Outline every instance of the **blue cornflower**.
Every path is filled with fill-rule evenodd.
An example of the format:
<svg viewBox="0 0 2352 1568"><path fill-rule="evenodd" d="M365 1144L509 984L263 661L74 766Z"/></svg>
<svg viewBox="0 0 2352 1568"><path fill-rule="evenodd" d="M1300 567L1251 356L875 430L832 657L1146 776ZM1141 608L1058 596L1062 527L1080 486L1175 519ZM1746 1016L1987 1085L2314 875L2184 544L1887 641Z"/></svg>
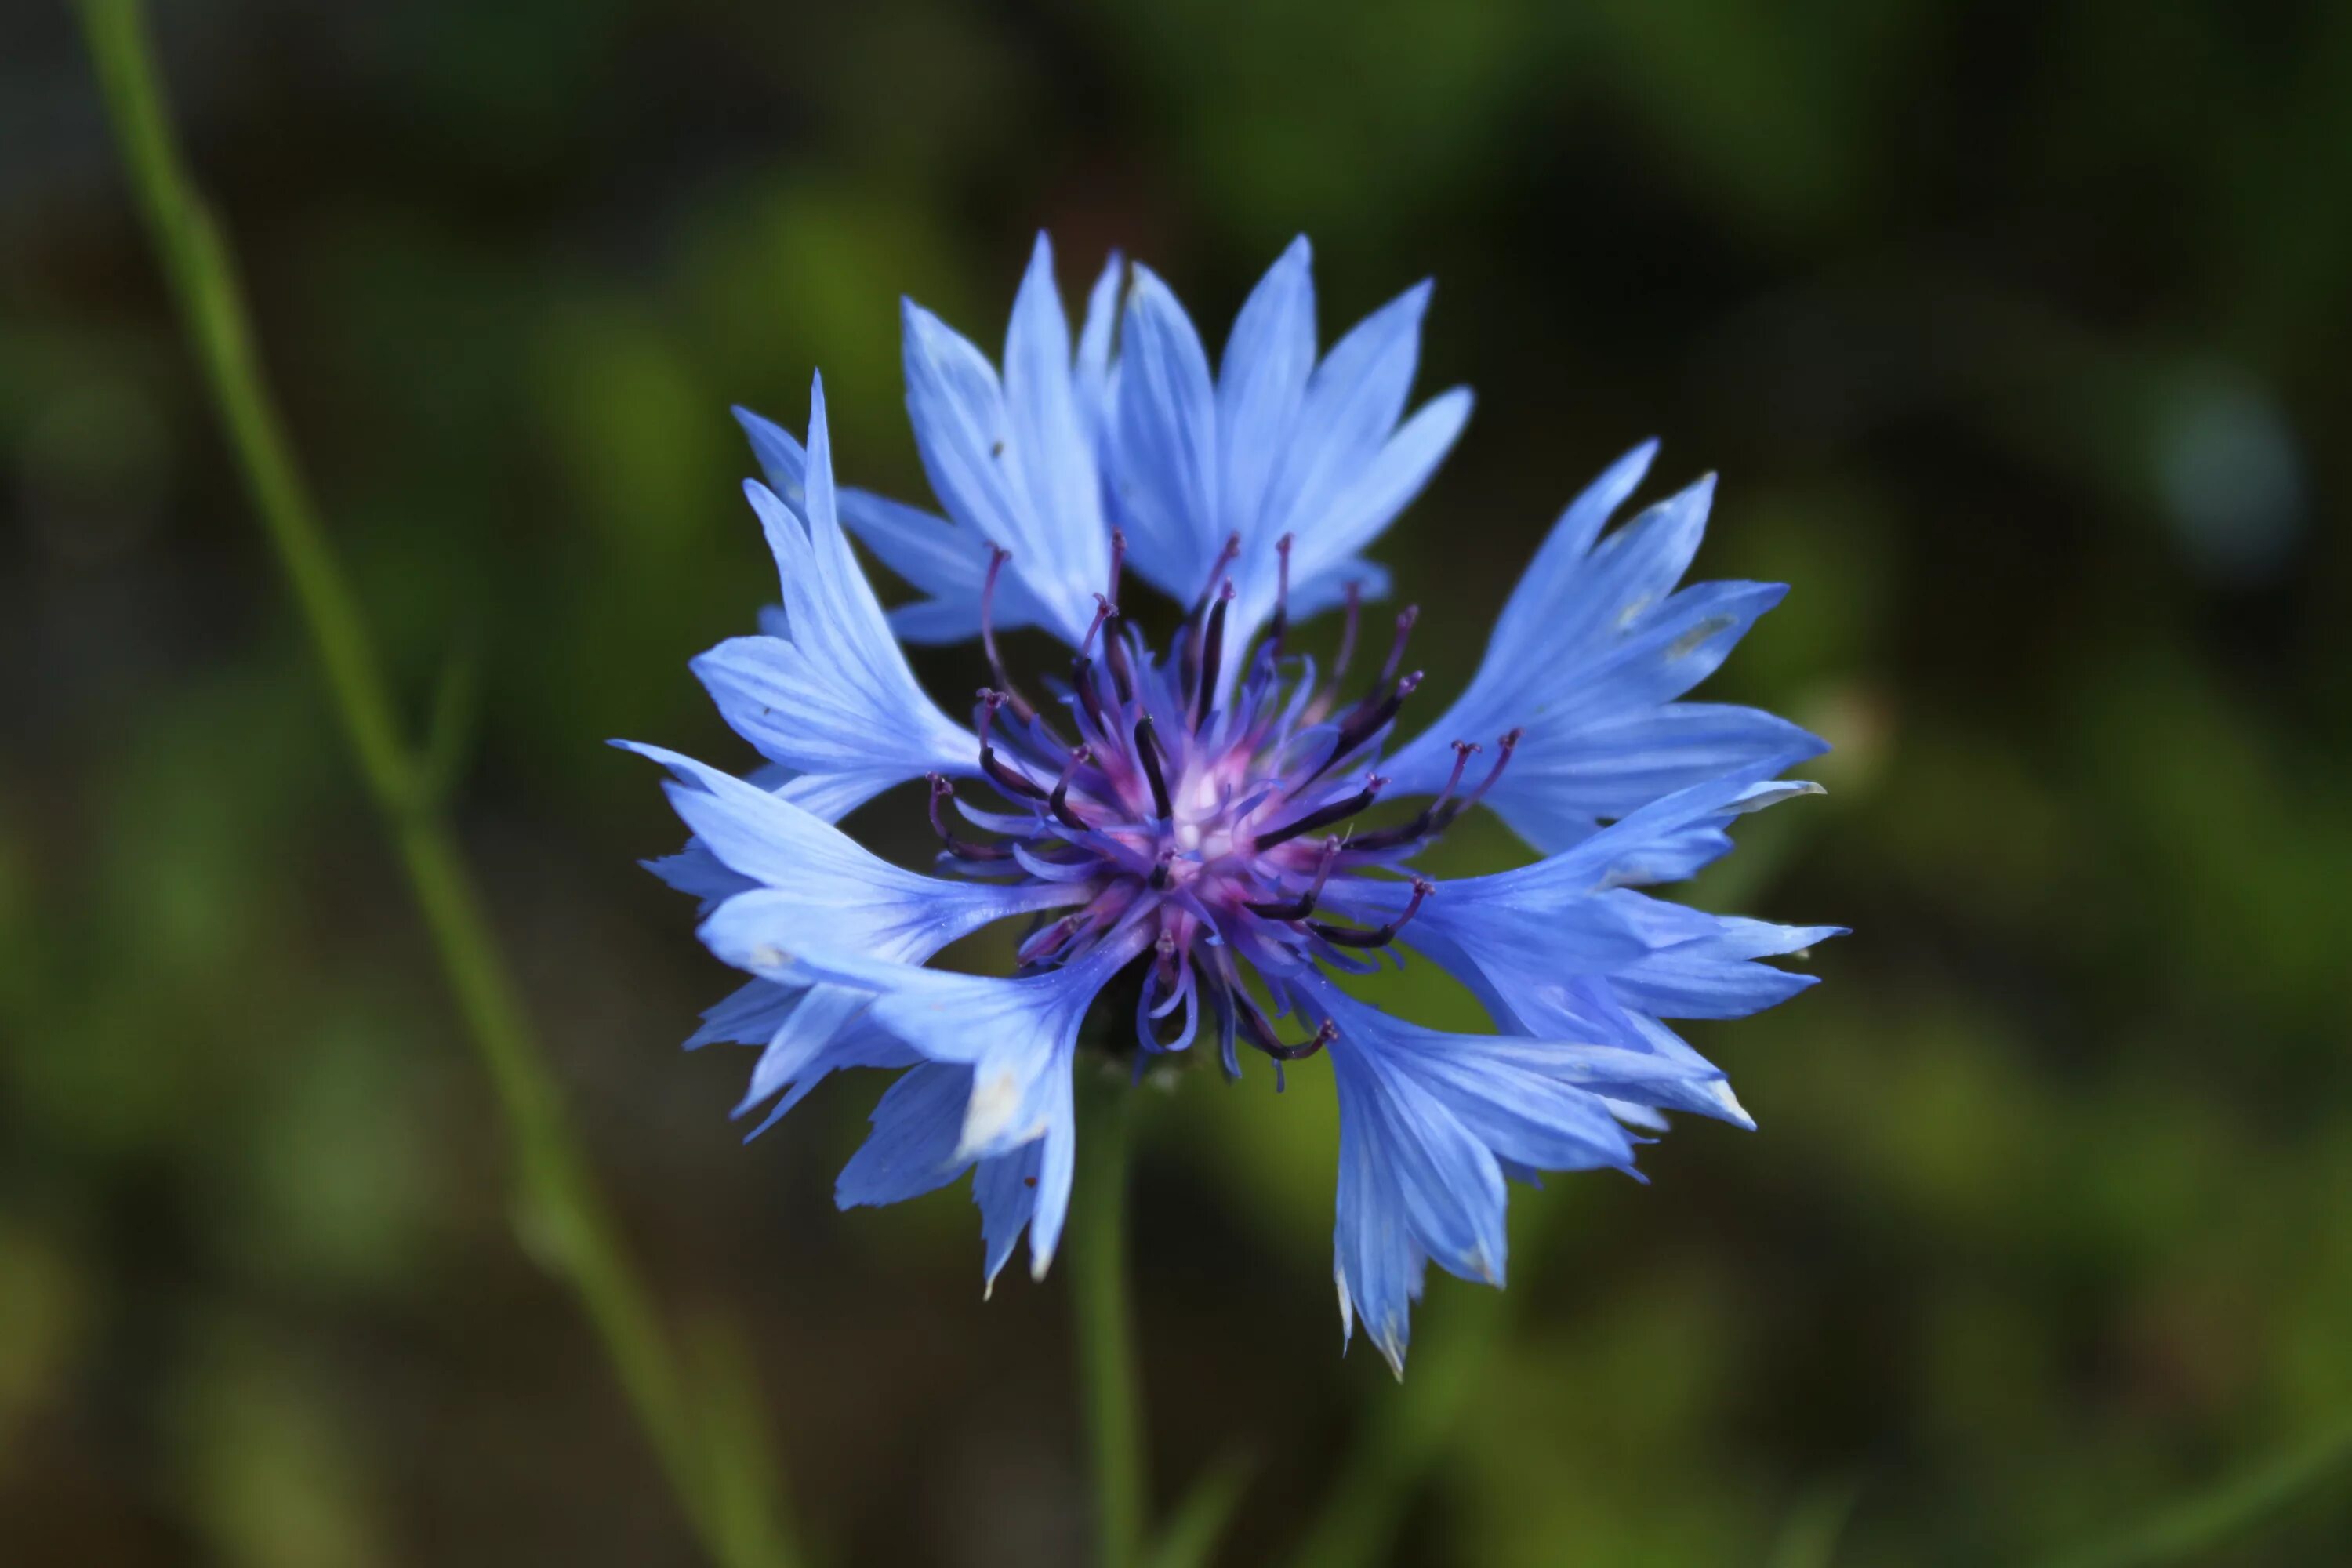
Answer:
<svg viewBox="0 0 2352 1568"><path fill-rule="evenodd" d="M992 1282L1026 1229L1034 1272L1047 1268L1067 1213L1076 1136L1072 1074L1087 1014L1115 979L1132 987L1136 1067L1211 1038L1230 1077L1244 1047L1282 1064L1321 1053L1331 1060L1342 1112L1335 1265L1341 1309L1400 1370L1426 1262L1500 1285L1505 1272L1505 1179L1633 1163L1636 1134L1679 1109L1752 1126L1717 1069L1661 1020L1751 1014L1812 983L1760 963L1836 933L1705 915L1632 889L1686 876L1727 849L1729 817L1814 787L1776 776L1823 746L1798 727L1751 708L1679 702L1784 590L1743 582L1676 586L1699 542L1713 489L1705 479L1601 535L1648 469L1654 445L1622 458L1566 510L1513 595L1470 687L1419 739L1385 750L1421 676L1404 659L1416 612L1404 610L1372 679L1348 697L1363 605L1388 586L1361 553L1422 487L1467 417L1467 393L1446 392L1406 416L1426 284L1377 311L1318 359L1307 246L1294 243L1248 299L1214 374L1188 317L1157 277L1111 261L1073 346L1042 237L1014 307L1002 370L913 303L903 319L908 411L944 518L834 483L820 384L805 443L739 410L768 479L745 487L781 570L782 606L693 663L729 722L772 764L750 781L649 746L693 841L656 870L705 900L704 942L751 978L692 1037L761 1047L741 1112L779 1117L836 1068L898 1068L836 1191L842 1205L897 1202L971 1173ZM1399 942L1442 964L1485 1002L1497 1034L1446 1034L1391 1018L1330 978L1373 973ZM1516 871L1436 885L1413 869L1414 856L1474 805L1492 807L1546 858ZM939 876L887 865L831 824L891 785L927 780ZM920 690L898 644L980 637L993 673L962 725ZM1026 916L1009 978L923 967L959 937ZM1001 658L999 631L1034 626L1069 645L1068 669L1024 691ZM1127 611L1138 578L1189 607L1170 647L1156 653ZM854 560L845 526L924 597L886 615ZM1340 606L1347 624L1328 672L1288 646L1298 619ZM1356 825L1376 800L1420 802L1391 826Z"/></svg>

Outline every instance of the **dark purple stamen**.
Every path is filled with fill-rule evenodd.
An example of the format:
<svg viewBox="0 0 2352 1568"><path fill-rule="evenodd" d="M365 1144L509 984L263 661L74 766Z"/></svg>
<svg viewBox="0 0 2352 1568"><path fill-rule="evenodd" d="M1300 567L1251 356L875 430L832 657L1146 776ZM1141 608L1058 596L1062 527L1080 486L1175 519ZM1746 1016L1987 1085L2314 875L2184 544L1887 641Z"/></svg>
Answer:
<svg viewBox="0 0 2352 1568"><path fill-rule="evenodd" d="M1479 803L1501 775L1523 736L1524 731L1516 727L1498 739L1498 756L1489 772L1467 797L1445 808L1436 823L1441 830Z"/></svg>
<svg viewBox="0 0 2352 1568"><path fill-rule="evenodd" d="M1368 699L1343 721L1330 752L1314 777L1347 757L1396 717L1403 700L1416 690L1423 677L1421 671L1411 672L1376 703Z"/></svg>
<svg viewBox="0 0 2352 1568"><path fill-rule="evenodd" d="M1114 603L1113 613L1104 630L1104 660L1111 674L1118 700L1122 706L1134 700L1134 678L1124 630L1126 622Z"/></svg>
<svg viewBox="0 0 2352 1568"><path fill-rule="evenodd" d="M1173 813L1153 720L1147 712L1137 720L1133 733L1139 763L1146 775L1158 817L1167 821Z"/></svg>
<svg viewBox="0 0 2352 1568"><path fill-rule="evenodd" d="M1019 797L1039 800L1045 798L1046 792L1003 763L998 756L991 741L994 717L998 710L1014 701L1006 693L984 688L978 694L979 704L976 727L981 746L980 760L982 771L1003 789Z"/></svg>
<svg viewBox="0 0 2352 1568"><path fill-rule="evenodd" d="M1256 837L1257 849L1263 850L1319 828L1343 820L1367 808L1389 781L1379 775L1373 775L1357 795L1318 809Z"/></svg>
<svg viewBox="0 0 2352 1568"><path fill-rule="evenodd" d="M1073 751L1048 798L1048 806L1053 815L1066 826L1082 832L1090 830L1091 826L1068 805L1067 797L1073 775L1078 767L1091 761L1091 752L1088 747L1081 746Z"/></svg>
<svg viewBox="0 0 2352 1568"><path fill-rule="evenodd" d="M1387 945L1404 924L1411 921L1428 895L1434 890L1434 884L1424 879L1415 878L1412 884L1412 893L1406 907L1394 918L1381 927L1371 930L1337 927L1319 921L1309 921L1307 928L1317 936L1338 946L1360 949L1377 948Z"/></svg>
<svg viewBox="0 0 2352 1568"><path fill-rule="evenodd" d="M1087 921L1087 916L1081 912L1064 916L1028 937L1016 951L1016 962L1024 965L1040 963L1060 950Z"/></svg>
<svg viewBox="0 0 2352 1568"><path fill-rule="evenodd" d="M1324 889L1339 848L1339 840L1333 838L1326 841L1308 889L1297 899L1285 902L1250 902L1244 905L1248 911L1266 919L1282 921L1304 920L1312 913Z"/></svg>
<svg viewBox="0 0 2352 1568"><path fill-rule="evenodd" d="M1097 605L1097 611L1076 652L1080 658L1087 658L1091 653L1095 638L1101 630L1107 621L1117 615L1117 606L1107 595L1097 593L1094 596Z"/></svg>
<svg viewBox="0 0 2352 1568"><path fill-rule="evenodd" d="M1271 1023L1245 994L1236 992L1236 1000L1240 1022L1258 1048L1277 1062L1296 1061L1311 1057L1339 1037L1337 1024L1326 1018L1311 1039L1294 1045L1281 1043Z"/></svg>
<svg viewBox="0 0 2352 1568"><path fill-rule="evenodd" d="M1209 604L1213 595L1216 594L1229 569L1238 560L1242 547L1241 534L1236 531L1228 535L1192 608L1192 615L1197 616Z"/></svg>
<svg viewBox="0 0 2352 1568"><path fill-rule="evenodd" d="M1017 691L999 652L993 630L992 609L997 584L1003 570L1012 558L1010 552L992 543L990 560L981 595L981 628L984 652L993 675L1018 718L1025 724L1034 718L1035 710Z"/></svg>
<svg viewBox="0 0 2352 1568"><path fill-rule="evenodd" d="M1221 671L1223 648L1228 607L1235 594L1234 586L1228 579L1209 614L1202 647L1202 661L1192 728L1197 732L1205 726L1213 705Z"/></svg>
<svg viewBox="0 0 2352 1568"><path fill-rule="evenodd" d="M1152 870L1148 879L1148 886L1154 891L1165 891L1172 883L1172 868L1177 855L1173 849L1162 849L1157 858Z"/></svg>
<svg viewBox="0 0 2352 1568"><path fill-rule="evenodd" d="M1351 841L1349 848L1360 852L1384 850L1409 844L1451 823L1454 814L1444 809L1462 777L1469 756L1482 750L1476 743L1458 741L1452 742L1457 757L1445 784L1437 795L1407 824L1358 837Z"/></svg>
<svg viewBox="0 0 2352 1568"><path fill-rule="evenodd" d="M1385 685L1394 678L1405 647L1418 617L1419 608L1416 605L1408 606L1397 616L1392 645L1375 687Z"/></svg>
<svg viewBox="0 0 2352 1568"><path fill-rule="evenodd" d="M1000 845L977 845L959 838L944 820L942 802L954 797L954 785L944 774L933 773L928 775L930 787L929 812L930 823L949 853L958 858L977 861L1002 861L1013 858L1012 848Z"/></svg>
<svg viewBox="0 0 2352 1568"><path fill-rule="evenodd" d="M1094 660L1082 656L1073 660L1072 685L1082 709L1097 734L1108 733L1110 728L1094 677Z"/></svg>

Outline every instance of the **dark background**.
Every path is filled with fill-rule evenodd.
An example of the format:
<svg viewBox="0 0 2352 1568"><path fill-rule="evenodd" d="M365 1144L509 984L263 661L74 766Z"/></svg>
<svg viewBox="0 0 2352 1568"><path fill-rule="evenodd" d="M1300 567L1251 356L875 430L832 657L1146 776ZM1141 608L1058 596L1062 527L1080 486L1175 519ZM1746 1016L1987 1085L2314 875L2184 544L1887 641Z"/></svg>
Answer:
<svg viewBox="0 0 2352 1568"><path fill-rule="evenodd" d="M1297 230L1315 238L1324 335L1433 274L1423 391L1466 380L1481 403L1456 456L1378 552L1425 606L1419 646L1438 694L1465 679L1514 574L1559 506L1624 447L1664 437L1656 486L1725 475L1701 572L1795 584L1705 694L1769 703L1832 738L1827 797L1769 813L1694 896L1715 908L1856 929L1811 961L1827 984L1764 1018L1697 1029L1763 1130L1687 1123L1645 1156L1652 1186L1596 1175L1517 1198L1509 1294L1433 1278L1403 1394L1365 1345L1340 1358L1328 1277L1334 1113L1319 1068L1283 1097L1195 1074L1149 1112L1135 1230L1160 1500L1233 1453L1255 1466L1225 1563L1277 1561L1356 1448L1433 1408L1426 1454L1370 1493L1397 1510L1397 1564L1795 1564L1808 1530L1854 1499L1841 1564L2011 1563L2103 1535L2352 1411L2352 1017L2345 368L2352 327L2352 7L2203 5L1321 4L167 4L156 22L192 160L239 246L270 372L391 664L419 715L446 658L478 656L484 693L459 813L559 1073L635 1249L674 1317L740 1333L802 1530L832 1563L1071 1564L1086 1551L1063 1279L980 1295L975 1215L961 1194L838 1216L829 1178L861 1134L872 1085L833 1087L748 1151L727 1121L747 1058L675 1046L730 980L693 942L688 907L632 865L677 839L648 767L601 745L625 734L745 764L684 664L774 596L730 402L800 425L820 364L846 478L924 500L897 384L898 294L995 344L1034 230L1053 230L1074 297L1114 244L1168 276L1216 343L1253 278ZM516 1245L499 1123L170 314L64 10L8 0L0 26L0 1560L36 1564L688 1563L694 1552L573 1303ZM2352 1556L2342 1477L2204 1563L2327 1565ZM878 845L919 853L919 805L894 795L858 819ZM1491 826L1447 847L1450 870L1508 856ZM955 653L920 664L940 692L974 684Z"/></svg>

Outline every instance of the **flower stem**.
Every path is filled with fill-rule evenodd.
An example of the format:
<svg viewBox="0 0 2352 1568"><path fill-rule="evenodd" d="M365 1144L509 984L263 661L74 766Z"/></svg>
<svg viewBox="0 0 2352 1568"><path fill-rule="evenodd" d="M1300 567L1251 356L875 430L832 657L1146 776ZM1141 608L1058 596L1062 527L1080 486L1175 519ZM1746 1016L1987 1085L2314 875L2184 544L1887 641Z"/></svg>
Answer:
<svg viewBox="0 0 2352 1568"><path fill-rule="evenodd" d="M1078 1074L1084 1100L1078 1129L1071 1270L1078 1378L1091 1453L1100 1568L1138 1568L1142 1554L1147 1512L1143 1407L1134 1348L1126 1243L1127 1190L1134 1092L1120 1075L1081 1061Z"/></svg>
<svg viewBox="0 0 2352 1568"><path fill-rule="evenodd" d="M383 815L464 1022L492 1082L511 1143L520 1226L535 1255L574 1289L690 1523L712 1558L730 1568L779 1568L793 1559L779 1536L751 1534L721 1510L725 1489L713 1476L726 1457L708 1453L672 1347L598 1194L443 806L436 774L408 745L354 594L320 524L262 374L227 246L188 177L174 140L138 0L79 0L85 33L121 153L196 359L323 668L336 713L368 790Z"/></svg>

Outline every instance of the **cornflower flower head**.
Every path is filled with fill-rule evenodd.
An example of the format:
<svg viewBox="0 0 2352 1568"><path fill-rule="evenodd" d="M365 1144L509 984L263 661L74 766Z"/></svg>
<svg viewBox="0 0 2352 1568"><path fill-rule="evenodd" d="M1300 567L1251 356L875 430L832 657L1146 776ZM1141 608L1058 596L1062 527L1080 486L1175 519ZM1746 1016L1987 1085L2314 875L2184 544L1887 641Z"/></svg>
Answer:
<svg viewBox="0 0 2352 1568"><path fill-rule="evenodd" d="M842 1206L903 1200L971 1173L992 1283L1026 1230L1033 1272L1046 1271L1066 1216L1078 1135L1072 1079L1082 1037L1145 1065L1211 1049L1236 1079L1244 1055L1330 1060L1342 1116L1334 1262L1344 1329L1358 1321L1400 1373L1427 1262L1498 1286L1506 1275L1505 1183L1550 1171L1632 1166L1636 1142L1675 1109L1752 1126L1724 1079L1664 1021L1751 1014L1812 983L1761 963L1837 932L1706 915L1634 890L1686 876L1727 850L1729 817L1814 787L1777 778L1822 744L1757 709L1679 701L1785 590L1741 582L1680 586L1713 496L1706 479L1602 533L1645 474L1654 446L1630 452L1567 508L1512 596L1468 689L1414 740L1390 744L1423 682L1410 658L1414 608L1369 625L1388 580L1360 555L1421 489L1469 412L1459 390L1405 413L1428 287L1412 289L1318 356L1307 244L1294 243L1244 305L1214 375L1191 321L1155 276L1111 260L1073 345L1043 237L1015 302L1002 367L911 302L903 319L908 411L943 517L835 484L820 383L805 441L739 409L767 478L745 487L780 568L782 605L693 663L729 723L772 764L748 780L647 745L693 840L654 869L704 900L703 942L751 979L688 1040L760 1047L742 1113L765 1129L837 1068L897 1069L835 1193ZM1402 945L1444 967L1486 1005L1495 1034L1443 1033L1388 1016L1332 978L1376 973ZM929 875L883 862L832 824L885 789L919 783L940 847ZM1435 883L1414 858L1469 809L1496 810L1541 857L1517 871ZM979 637L992 674L958 722L919 689L898 644ZM1001 921L1025 920L1008 977L926 967L950 942ZM1068 662L1027 679L1007 667L998 634L1019 626L1059 637ZM923 596L886 615L850 551L851 532ZM1328 670L1292 646L1299 621L1327 608L1346 617ZM1178 630L1155 649L1130 612L1146 584L1181 607ZM1132 1021L1084 1028L1115 979ZM1359 820L1378 801L1412 806L1381 826Z"/></svg>

